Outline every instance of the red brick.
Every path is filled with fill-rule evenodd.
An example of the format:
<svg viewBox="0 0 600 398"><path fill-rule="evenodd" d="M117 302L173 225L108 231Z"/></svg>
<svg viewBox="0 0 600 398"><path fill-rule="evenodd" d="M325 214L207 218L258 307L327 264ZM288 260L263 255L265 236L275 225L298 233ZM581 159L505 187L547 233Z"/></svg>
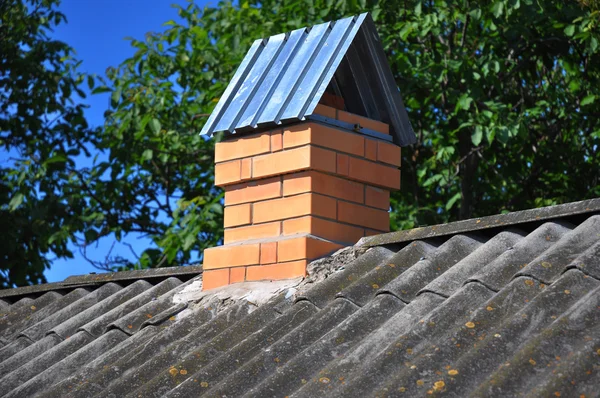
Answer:
<svg viewBox="0 0 600 398"><path fill-rule="evenodd" d="M366 186L365 193L365 204L369 206L376 207L384 210L388 210L390 206L390 192L387 190L369 186Z"/></svg>
<svg viewBox="0 0 600 398"><path fill-rule="evenodd" d="M313 113L333 119L336 119L336 109L332 107L321 104L318 104L315 109Z"/></svg>
<svg viewBox="0 0 600 398"><path fill-rule="evenodd" d="M281 177L276 177L272 178L264 179L258 181L254 181L225 187L225 203L227 206L236 204L252 202L279 197L281 196Z"/></svg>
<svg viewBox="0 0 600 398"><path fill-rule="evenodd" d="M218 186L234 183L240 181L241 173L241 164L240 160L229 161L231 162L219 163L215 164L215 185Z"/></svg>
<svg viewBox="0 0 600 398"><path fill-rule="evenodd" d="M362 127L371 130L385 134L389 134L389 125L378 121L343 111L338 111L338 120L345 122L354 124L358 124Z"/></svg>
<svg viewBox="0 0 600 398"><path fill-rule="evenodd" d="M252 178L252 162L251 158L241 159L241 169L240 176L241 180L248 180Z"/></svg>
<svg viewBox="0 0 600 398"><path fill-rule="evenodd" d="M311 169L321 171L332 173L335 173L337 168L336 161L336 153L325 149L311 146L310 154L311 158Z"/></svg>
<svg viewBox="0 0 600 398"><path fill-rule="evenodd" d="M291 235L301 233L306 233L323 238L328 240L340 242L351 245L355 244L360 238L364 236L364 232L363 228L347 225L332 221L310 216L298 218L283 221L283 235Z"/></svg>
<svg viewBox="0 0 600 398"><path fill-rule="evenodd" d="M235 283L244 282L245 280L246 271L246 267L233 267L235 268L230 268L230 276L229 283L231 284Z"/></svg>
<svg viewBox="0 0 600 398"><path fill-rule="evenodd" d="M202 277L203 281L202 290L204 291L224 286L229 284L229 269L221 269L217 270L207 270L203 272Z"/></svg>
<svg viewBox="0 0 600 398"><path fill-rule="evenodd" d="M233 228L225 229L224 234L224 243L227 244L247 240L280 236L281 230L281 222L277 221L276 222Z"/></svg>
<svg viewBox="0 0 600 398"><path fill-rule="evenodd" d="M349 170L349 156L345 154L337 153L337 173L346 176L348 176Z"/></svg>
<svg viewBox="0 0 600 398"><path fill-rule="evenodd" d="M306 269L307 261L303 260L299 261L296 261L284 263L280 263L271 265L253 266L247 268L246 279L247 281L270 280L293 279L291 278L304 277L306 274Z"/></svg>
<svg viewBox="0 0 600 398"><path fill-rule="evenodd" d="M323 256L329 254L342 247L341 245L328 241L316 239L309 237L300 237L278 241L278 258L280 262L304 259L312 260Z"/></svg>
<svg viewBox="0 0 600 398"><path fill-rule="evenodd" d="M314 171L305 172L290 174L283 177L283 196L294 195L307 192L314 192L343 199L360 203L364 203L364 188L363 184Z"/></svg>
<svg viewBox="0 0 600 398"><path fill-rule="evenodd" d="M289 127L288 129L284 129L283 138L283 145L284 149L290 149L295 147L304 146L310 144L312 140L312 129L313 123L304 123Z"/></svg>
<svg viewBox="0 0 600 398"><path fill-rule="evenodd" d="M377 142L374 140L369 139L365 139L365 157L370 160L375 161L377 160Z"/></svg>
<svg viewBox="0 0 600 398"><path fill-rule="evenodd" d="M277 262L277 242L271 242L267 243L260 243L260 264L271 264Z"/></svg>
<svg viewBox="0 0 600 398"><path fill-rule="evenodd" d="M335 153L324 149L311 146L302 147L261 156L253 158L253 178L260 178L309 169L315 169L330 172L335 172L336 168L336 162Z"/></svg>
<svg viewBox="0 0 600 398"><path fill-rule="evenodd" d="M358 156L364 156L364 138L359 134L353 133L339 129L313 123L306 123L293 126L284 130L284 148L290 148L310 144L318 145Z"/></svg>
<svg viewBox="0 0 600 398"><path fill-rule="evenodd" d="M224 226L225 228L243 225L250 224L252 219L252 210L250 204L241 204L243 205L231 206L226 206L224 212Z"/></svg>
<svg viewBox="0 0 600 398"><path fill-rule="evenodd" d="M271 132L271 152L277 152L282 150L283 148L283 134L282 130L278 130Z"/></svg>
<svg viewBox="0 0 600 398"><path fill-rule="evenodd" d="M367 183L396 190L400 189L400 170L395 168L357 158L351 157L349 159L349 177Z"/></svg>
<svg viewBox="0 0 600 398"><path fill-rule="evenodd" d="M401 149L399 146L389 143L382 142L378 142L377 161L383 162L399 167L401 166Z"/></svg>
<svg viewBox="0 0 600 398"><path fill-rule="evenodd" d="M337 109L341 109L341 110L345 109L345 102L343 98L343 97L332 94L328 92L324 92L319 102L321 104L332 107Z"/></svg>
<svg viewBox="0 0 600 398"><path fill-rule="evenodd" d="M270 152L270 133L268 132L252 135L245 135L239 138L230 139L220 142L215 145L215 162L221 162L233 159L248 157Z"/></svg>
<svg viewBox="0 0 600 398"><path fill-rule="evenodd" d="M303 259L308 259L307 250L307 240L306 236L301 238L289 239L280 241L278 248L278 256L282 262Z"/></svg>
<svg viewBox="0 0 600 398"><path fill-rule="evenodd" d="M323 217L335 219L336 211L336 200L332 198L321 195L310 193L278 199L275 199L254 203L253 216L254 223L259 223L278 220L282 220L307 215L315 215Z"/></svg>
<svg viewBox="0 0 600 398"><path fill-rule="evenodd" d="M205 270L210 269L235 267L237 266L252 265L259 264L260 249L258 243L256 244L234 245L227 245L205 249L204 256L203 266Z"/></svg>
<svg viewBox="0 0 600 398"><path fill-rule="evenodd" d="M381 210L359 205L353 204L352 203L339 201L338 204L338 221L383 231L389 231L389 215L387 211Z"/></svg>

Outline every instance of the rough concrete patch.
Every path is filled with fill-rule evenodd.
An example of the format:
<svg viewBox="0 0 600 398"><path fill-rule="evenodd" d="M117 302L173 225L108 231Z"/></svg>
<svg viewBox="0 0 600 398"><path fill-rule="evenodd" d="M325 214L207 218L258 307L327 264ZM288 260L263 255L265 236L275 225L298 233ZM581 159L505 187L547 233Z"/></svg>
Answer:
<svg viewBox="0 0 600 398"><path fill-rule="evenodd" d="M363 248L352 246L346 247L339 250L330 256L316 260L307 265L307 271L308 275L303 282L302 285L321 282L332 274L344 269L345 265L351 262L364 253L369 248Z"/></svg>
<svg viewBox="0 0 600 398"><path fill-rule="evenodd" d="M194 308L200 306L205 308L209 308L213 311L219 312L243 300L251 304L250 310L257 308L265 303L275 296L283 292L291 296L295 290L294 288L302 282L303 278L298 278L289 280L273 281L246 282L229 285L207 291L202 291L202 286L201 281L196 281L176 295L173 299L174 303L187 302L195 302ZM188 314L182 313L180 317L184 317Z"/></svg>
<svg viewBox="0 0 600 398"><path fill-rule="evenodd" d="M176 304L184 303L194 301L194 297L198 295L202 290L202 280L200 279L193 282L187 286L181 291L175 294L173 298L173 303Z"/></svg>
<svg viewBox="0 0 600 398"><path fill-rule="evenodd" d="M211 292L214 296L222 301L232 300L233 301L245 300L252 304L259 306L265 303L273 297L292 288L297 286L302 282L303 278L296 278L287 280L273 281L245 282L231 285L216 289Z"/></svg>
<svg viewBox="0 0 600 398"><path fill-rule="evenodd" d="M368 248L347 247L339 250L332 255L312 262L307 267L307 277L276 281L243 282L225 286L207 291L202 291L202 281L198 280L191 283L173 297L173 302L177 304L184 303L194 303L193 307L210 308L215 314L236 304L243 300L251 304L250 312L267 302L280 293L285 292L286 299L294 300L298 291L306 290L314 284L326 279L331 275L343 269L349 263L365 252ZM178 314L178 319L186 317L193 311L191 307Z"/></svg>

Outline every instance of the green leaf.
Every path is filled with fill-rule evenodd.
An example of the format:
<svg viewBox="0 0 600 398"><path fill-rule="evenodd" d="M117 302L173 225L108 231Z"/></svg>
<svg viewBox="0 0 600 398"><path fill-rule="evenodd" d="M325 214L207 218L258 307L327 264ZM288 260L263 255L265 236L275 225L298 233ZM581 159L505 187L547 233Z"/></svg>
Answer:
<svg viewBox="0 0 600 398"><path fill-rule="evenodd" d="M498 61L494 61L492 62L493 66L493 69L495 73L498 73L500 70L500 65Z"/></svg>
<svg viewBox="0 0 600 398"><path fill-rule="evenodd" d="M481 127L480 125L476 126L472 134L471 133L471 138L473 145L477 146L481 143L483 136L483 131Z"/></svg>
<svg viewBox="0 0 600 398"><path fill-rule="evenodd" d="M476 20L480 20L482 15L482 10L478 8L473 10L468 14L472 17L472 18Z"/></svg>
<svg viewBox="0 0 600 398"><path fill-rule="evenodd" d="M118 106L121 96L121 89L119 88L113 92L111 96L111 105L114 109L115 108Z"/></svg>
<svg viewBox="0 0 600 398"><path fill-rule="evenodd" d="M88 76L87 79L88 86L90 90L93 90L95 85L95 81L93 77L94 76Z"/></svg>
<svg viewBox="0 0 600 398"><path fill-rule="evenodd" d="M414 12L416 16L420 16L422 12L422 5L421 0L418 0L414 10Z"/></svg>
<svg viewBox="0 0 600 398"><path fill-rule="evenodd" d="M84 237L85 235L86 242L94 242L98 239L99 235L96 230L91 229L84 231Z"/></svg>
<svg viewBox="0 0 600 398"><path fill-rule="evenodd" d="M145 129L145 128L152 119L152 115L148 114L146 114L141 118L140 127L141 129Z"/></svg>
<svg viewBox="0 0 600 398"><path fill-rule="evenodd" d="M592 52L595 52L598 47L598 39L597 41L596 37L592 36L590 39L590 48Z"/></svg>
<svg viewBox="0 0 600 398"><path fill-rule="evenodd" d="M105 86L101 86L97 87L92 90L92 94L97 94L109 92L113 91L109 88L110 87Z"/></svg>
<svg viewBox="0 0 600 398"><path fill-rule="evenodd" d="M575 25L569 25L564 29L564 33L568 36L570 37L573 36L575 29Z"/></svg>
<svg viewBox="0 0 600 398"><path fill-rule="evenodd" d="M151 149L147 149L143 151L142 156L142 160L145 161L151 160L153 156L153 152Z"/></svg>
<svg viewBox="0 0 600 398"><path fill-rule="evenodd" d="M568 86L570 91L571 91L574 93L578 92L581 86L581 81L579 80L572 80L569 84Z"/></svg>
<svg viewBox="0 0 600 398"><path fill-rule="evenodd" d="M580 103L581 106L586 106L584 105L592 104L595 100L596 95L590 94L582 99Z"/></svg>
<svg viewBox="0 0 600 398"><path fill-rule="evenodd" d="M493 141L495 137L495 129L491 128L486 128L485 131L486 139L489 144L491 144Z"/></svg>
<svg viewBox="0 0 600 398"><path fill-rule="evenodd" d="M24 200L24 195L21 193L16 193L11 199L9 203L9 210L12 211L16 210L22 203Z"/></svg>
<svg viewBox="0 0 600 398"><path fill-rule="evenodd" d="M459 199L461 199L461 193L457 193L447 202L445 207L446 211L450 210Z"/></svg>
<svg viewBox="0 0 600 398"><path fill-rule="evenodd" d="M155 118L153 118L150 122L149 124L152 132L155 134L159 134L161 130L161 125L159 121Z"/></svg>
<svg viewBox="0 0 600 398"><path fill-rule="evenodd" d="M427 179L423 184L423 187L426 187L438 182L442 179L443 176L440 174L436 174Z"/></svg>
<svg viewBox="0 0 600 398"><path fill-rule="evenodd" d="M43 163L48 164L50 164L55 163L68 161L66 156L62 154L58 154L48 159Z"/></svg>
<svg viewBox="0 0 600 398"><path fill-rule="evenodd" d="M189 250L196 241L197 239L196 235L192 234L190 234L185 237L182 247L183 250Z"/></svg>
<svg viewBox="0 0 600 398"><path fill-rule="evenodd" d="M469 110L470 107L473 100L472 98L467 95L469 94L463 94L459 99L458 104L457 102L458 107L459 107L464 110Z"/></svg>
<svg viewBox="0 0 600 398"><path fill-rule="evenodd" d="M406 23L399 32L398 34L401 40L406 40L408 36L409 36L413 29L413 25L410 23Z"/></svg>
<svg viewBox="0 0 600 398"><path fill-rule="evenodd" d="M498 141L504 145L507 143L510 137L510 132L508 128L503 126L499 128L497 132L497 137Z"/></svg>
<svg viewBox="0 0 600 398"><path fill-rule="evenodd" d="M380 14L382 10L381 8L377 7L371 11L371 14L374 21L377 21Z"/></svg>
<svg viewBox="0 0 600 398"><path fill-rule="evenodd" d="M503 11L504 5L503 1L496 1L493 5L491 10L495 17L498 18L502 15Z"/></svg>

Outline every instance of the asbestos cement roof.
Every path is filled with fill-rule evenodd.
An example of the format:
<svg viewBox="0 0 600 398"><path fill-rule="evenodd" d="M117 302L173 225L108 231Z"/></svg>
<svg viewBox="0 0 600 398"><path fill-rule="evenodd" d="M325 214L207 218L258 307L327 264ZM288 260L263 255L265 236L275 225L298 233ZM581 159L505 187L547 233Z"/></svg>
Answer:
<svg viewBox="0 0 600 398"><path fill-rule="evenodd" d="M270 397L425 396L429 394L457 397L474 396L598 396L600 372L600 198L584 202L499 216L497 223L493 218L422 228L410 239L408 232L379 235L335 256L311 264L307 280L232 285L210 292L200 293L201 269L188 273L163 271L159 277L140 272L135 276L82 282L71 287L57 284L55 289L34 291L17 289L2 292L0 306L0 395L11 397L165 397L226 396Z"/></svg>
<svg viewBox="0 0 600 398"><path fill-rule="evenodd" d="M365 13L360 15L296 30L257 40L252 45L200 133L211 135L222 131L230 134L254 131L258 128L267 128L309 119L326 90L344 99L346 109L350 112L389 124L396 145L406 146L415 142L415 135L410 123L397 85L385 55L373 21L369 14Z"/></svg>

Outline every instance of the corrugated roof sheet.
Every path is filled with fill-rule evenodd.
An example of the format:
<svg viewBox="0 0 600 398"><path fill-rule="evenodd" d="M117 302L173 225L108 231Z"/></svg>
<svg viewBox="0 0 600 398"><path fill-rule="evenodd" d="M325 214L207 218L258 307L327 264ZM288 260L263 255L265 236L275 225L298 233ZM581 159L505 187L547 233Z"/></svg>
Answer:
<svg viewBox="0 0 600 398"><path fill-rule="evenodd" d="M250 49L202 130L201 134L212 134L221 130L232 134L303 120L311 115L326 89L332 82L338 92L345 100L348 110L357 114L388 123L398 145L413 144L415 137L398 89L388 64L371 17L366 13L361 15L297 30L265 39L256 40Z"/></svg>
<svg viewBox="0 0 600 398"><path fill-rule="evenodd" d="M597 396L600 383L600 218L598 198L578 206L588 211L569 212L568 207L541 221L535 213L521 213L519 223L465 231L459 224L455 233L391 242L385 247L373 247L355 259L337 264L337 271L324 280L309 284L294 294L283 293L258 308L243 300L218 311L214 303L174 301L175 295L201 278L201 274L187 282L176 277L150 282L146 280L106 282L100 286L48 292L11 302L9 297L0 298L0 393L7 397L93 397L291 396L296 397L334 396L424 396L442 393L446 396Z"/></svg>

